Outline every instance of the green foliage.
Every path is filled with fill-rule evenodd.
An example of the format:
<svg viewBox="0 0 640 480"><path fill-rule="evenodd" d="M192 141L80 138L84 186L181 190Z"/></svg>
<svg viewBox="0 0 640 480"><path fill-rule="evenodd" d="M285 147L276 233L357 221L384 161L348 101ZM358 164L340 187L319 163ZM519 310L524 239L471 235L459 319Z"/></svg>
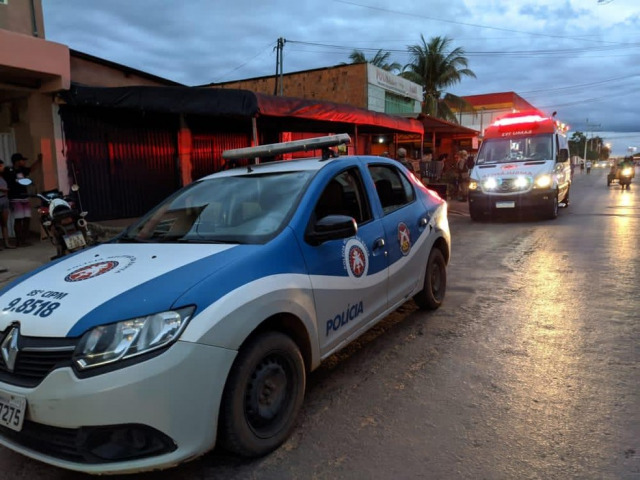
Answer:
<svg viewBox="0 0 640 480"><path fill-rule="evenodd" d="M398 72L403 68L398 62L388 62L391 53L387 51L379 50L372 59L367 59L364 52L357 50L353 50L349 56L351 64L370 63L377 67L390 72ZM342 65L347 65L343 61Z"/></svg>
<svg viewBox="0 0 640 480"><path fill-rule="evenodd" d="M459 97L445 92L446 89L460 82L463 76L476 78L475 73L468 68L468 62L463 49L459 47L450 50L451 38L438 36L431 38L428 43L421 34L421 44L408 46L408 50L411 56L411 62L404 67L401 76L422 86L424 90L423 113L457 123L457 120L449 105L468 107L465 101Z"/></svg>

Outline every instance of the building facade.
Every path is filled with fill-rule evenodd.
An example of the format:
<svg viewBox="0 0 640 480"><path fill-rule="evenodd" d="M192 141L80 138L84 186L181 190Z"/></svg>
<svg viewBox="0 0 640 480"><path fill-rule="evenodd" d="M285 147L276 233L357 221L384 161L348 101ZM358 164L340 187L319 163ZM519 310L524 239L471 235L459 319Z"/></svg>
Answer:
<svg viewBox="0 0 640 480"><path fill-rule="evenodd" d="M423 91L421 86L368 63L359 63L288 73L281 76L267 76L206 85L210 87L222 88L245 89L260 93L319 100L345 104L372 111L394 115L412 115L420 113Z"/></svg>
<svg viewBox="0 0 640 480"><path fill-rule="evenodd" d="M452 106L452 110L456 113L460 125L479 131L481 139L486 127L505 114L528 110L538 110L533 105L514 92L501 92L494 93L466 96L461 97L469 103L472 107L474 111L468 112L462 111Z"/></svg>

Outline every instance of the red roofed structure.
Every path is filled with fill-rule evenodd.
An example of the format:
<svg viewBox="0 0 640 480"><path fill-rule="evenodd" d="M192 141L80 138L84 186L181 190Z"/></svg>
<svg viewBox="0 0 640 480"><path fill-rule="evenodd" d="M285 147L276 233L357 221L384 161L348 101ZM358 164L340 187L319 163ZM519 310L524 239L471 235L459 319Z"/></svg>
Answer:
<svg viewBox="0 0 640 480"><path fill-rule="evenodd" d="M484 129L492 123L498 118L507 114L516 112L538 110L536 107L514 92L499 92L485 94L465 96L461 97L465 100L473 107L473 112L464 112L452 105L451 107L458 117L460 125L480 131L482 136Z"/></svg>

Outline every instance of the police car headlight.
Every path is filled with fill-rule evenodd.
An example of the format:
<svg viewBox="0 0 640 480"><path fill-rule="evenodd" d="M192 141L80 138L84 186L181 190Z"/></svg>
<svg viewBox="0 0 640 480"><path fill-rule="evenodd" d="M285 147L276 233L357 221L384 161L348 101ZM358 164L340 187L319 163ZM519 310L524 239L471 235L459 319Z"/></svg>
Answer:
<svg viewBox="0 0 640 480"><path fill-rule="evenodd" d="M535 186L540 188L544 188L549 187L552 183L552 179L551 175L545 174L536 178L535 182Z"/></svg>
<svg viewBox="0 0 640 480"><path fill-rule="evenodd" d="M471 179L468 187L470 191L471 190L477 190L478 188L478 182L475 180Z"/></svg>
<svg viewBox="0 0 640 480"><path fill-rule="evenodd" d="M106 325L98 326L85 333L77 347L74 356L75 365L82 370L109 364L145 353L167 346L178 338L184 329L193 312L196 307L189 307L181 309L163 312Z"/></svg>

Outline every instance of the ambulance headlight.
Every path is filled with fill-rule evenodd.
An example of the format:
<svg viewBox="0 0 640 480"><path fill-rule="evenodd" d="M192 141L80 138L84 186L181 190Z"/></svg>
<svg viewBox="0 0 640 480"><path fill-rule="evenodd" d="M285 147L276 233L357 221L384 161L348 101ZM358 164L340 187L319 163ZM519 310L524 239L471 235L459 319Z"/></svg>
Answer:
<svg viewBox="0 0 640 480"><path fill-rule="evenodd" d="M74 363L81 370L102 366L150 352L167 346L179 337L192 315L195 307L187 307L181 309L163 312L96 327L85 333L77 347L74 356Z"/></svg>
<svg viewBox="0 0 640 480"><path fill-rule="evenodd" d="M551 175L547 174L545 174L537 177L535 181L535 186L539 188L546 188L552 185L552 179Z"/></svg>
<svg viewBox="0 0 640 480"><path fill-rule="evenodd" d="M529 187L530 181L527 177L521 176L520 176L514 179L514 186L518 189L523 190Z"/></svg>
<svg viewBox="0 0 640 480"><path fill-rule="evenodd" d="M484 190L494 190L498 187L498 183L497 179L493 177L490 177L483 180L482 186Z"/></svg>

